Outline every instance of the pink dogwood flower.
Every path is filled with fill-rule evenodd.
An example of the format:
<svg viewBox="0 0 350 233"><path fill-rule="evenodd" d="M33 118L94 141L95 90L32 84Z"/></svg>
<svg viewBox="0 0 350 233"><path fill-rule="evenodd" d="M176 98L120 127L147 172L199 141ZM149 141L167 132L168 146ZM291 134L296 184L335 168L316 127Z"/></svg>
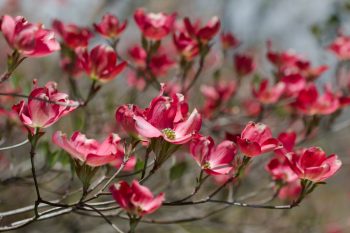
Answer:
<svg viewBox="0 0 350 233"><path fill-rule="evenodd" d="M188 104L184 101L184 97L180 94L177 94L170 97L163 96L164 86L159 95L151 101L150 106L143 111L143 116L134 116L136 131L142 136L149 139L162 137L165 140L173 144L184 144L188 142L193 138L194 134L198 132L201 127L202 120L201 116L195 108L189 116L188 113Z"/></svg>
<svg viewBox="0 0 350 233"><path fill-rule="evenodd" d="M233 167L232 163L234 159L237 152L237 148L232 141L225 140L216 146L212 138L210 137L206 137L199 135L194 139L193 139L190 145L190 150L193 157L201 168L207 173L211 175L219 175L228 174L232 171Z"/></svg>
<svg viewBox="0 0 350 233"><path fill-rule="evenodd" d="M224 50L232 48L236 48L240 43L240 42L233 34L229 32L225 33L223 31L220 36L222 46Z"/></svg>
<svg viewBox="0 0 350 233"><path fill-rule="evenodd" d="M328 70L328 66L326 65L317 66L317 67L312 66L311 62L307 59L291 50L281 51L282 52L272 51L270 42L268 45L268 50L267 57L272 64L277 68L277 74L276 74L279 78L287 75L298 74L302 75L304 77L309 81L315 80L326 71Z"/></svg>
<svg viewBox="0 0 350 233"><path fill-rule="evenodd" d="M236 137L236 143L244 155L250 157L254 157L264 153L272 151L277 148L281 147L281 143L277 139L272 137L272 133L270 129L267 125L260 123L249 122L244 129L241 134L241 135Z"/></svg>
<svg viewBox="0 0 350 233"><path fill-rule="evenodd" d="M154 212L159 209L162 204L164 200L164 193L161 193L155 197L153 195L151 191L147 187L140 185L138 181L134 180L131 185L124 181L120 181L119 183L112 185L109 189L112 195L115 200L120 206L122 208L128 212L129 214L141 217L145 215L150 214Z"/></svg>
<svg viewBox="0 0 350 233"><path fill-rule="evenodd" d="M0 21L0 29L10 47L16 50L24 56L29 57L39 57L46 56L60 49L60 45L56 40L54 36L54 32L43 28L43 25L39 24L34 24L30 23L24 18L20 16L13 18L8 15L3 15Z"/></svg>
<svg viewBox="0 0 350 233"><path fill-rule="evenodd" d="M82 47L86 48L88 45L89 40L91 39L93 35L89 29L84 27L80 27L74 24L65 24L62 22L58 20L54 20L52 25L55 31L62 37L64 44L65 45L71 49L76 49L74 48Z"/></svg>
<svg viewBox="0 0 350 233"><path fill-rule="evenodd" d="M175 33L173 36L173 41L177 51L184 59L188 61L192 61L199 53L199 49L197 41L186 34L187 33L182 32L181 33L177 35Z"/></svg>
<svg viewBox="0 0 350 233"><path fill-rule="evenodd" d="M293 171L297 174L300 179L304 179L309 180L315 182L321 182L327 179L332 176L338 171L342 164L342 162L338 159L337 155L333 154L327 157L326 153L320 148L316 147L311 147L301 151L298 153L293 152L287 153L285 155Z"/></svg>
<svg viewBox="0 0 350 233"><path fill-rule="evenodd" d="M251 74L256 69L256 65L252 56L247 54L236 54L234 57L234 66L236 71L239 76L245 76Z"/></svg>
<svg viewBox="0 0 350 233"><path fill-rule="evenodd" d="M84 49L78 49L78 61L81 66L90 77L91 79L100 81L101 82L106 82L110 81L116 77L120 73L121 73L127 64L125 61L117 64L117 55L115 51L110 46L104 45L98 45L92 49L90 53Z"/></svg>
<svg viewBox="0 0 350 233"><path fill-rule="evenodd" d="M116 134L111 134L101 143L93 139L89 139L83 134L77 131L72 134L71 138L67 138L67 135L62 133L61 131L56 131L53 135L52 139L53 143L60 147L68 153L75 159L92 167L96 167L105 165L111 163L116 163L122 159L124 155L124 148L121 142L120 137Z"/></svg>
<svg viewBox="0 0 350 233"><path fill-rule="evenodd" d="M201 116L195 108L190 115L188 112L188 104L184 101L184 96L180 94L176 94L171 97L165 96L163 95L164 91L164 86L163 84L160 93L157 97L152 100L148 108L141 110L140 108L129 105L125 105L118 108L116 112L116 120L121 123L123 128L127 131L132 133L136 133L141 137L145 139L161 138L173 144L184 144L190 141L196 133L200 130L202 121Z"/></svg>
<svg viewBox="0 0 350 233"><path fill-rule="evenodd" d="M268 80L263 80L260 84L258 89L257 90L254 86L252 90L252 91L254 95L261 103L266 104L271 104L275 103L279 100L282 95L284 91L286 86L284 83L280 82L279 82L273 86L269 87L268 88L269 82Z"/></svg>
<svg viewBox="0 0 350 233"><path fill-rule="evenodd" d="M100 23L96 23L95 22L94 27L97 32L104 37L112 39L118 39L122 33L123 33L126 28L127 24L127 21L121 22L119 21L117 17L109 13L107 13L102 17L102 21Z"/></svg>
<svg viewBox="0 0 350 233"><path fill-rule="evenodd" d="M142 69L146 68L146 64L147 52L142 47L138 45L133 45L128 51L129 56L131 57L134 63L137 67L137 68Z"/></svg>
<svg viewBox="0 0 350 233"><path fill-rule="evenodd" d="M285 87L283 95L287 97L294 97L298 95L300 91L304 89L306 85L306 80L303 76L298 73L294 74L292 74L284 76L281 78L281 82L285 84Z"/></svg>
<svg viewBox="0 0 350 233"><path fill-rule="evenodd" d="M134 13L134 19L138 27L139 27L143 34L147 39L154 40L160 40L166 36L172 31L175 19L176 19L176 13L171 14L171 15L163 13L147 13L142 9L137 9Z"/></svg>
<svg viewBox="0 0 350 233"><path fill-rule="evenodd" d="M302 113L308 115L317 115L315 114L324 115L328 115L333 113L338 110L341 106L340 100L338 95L332 91L329 86L325 86L325 90L324 95L320 96L315 84L311 83L311 84L307 85L304 89L300 91L294 103L292 103L292 106Z"/></svg>
<svg viewBox="0 0 350 233"><path fill-rule="evenodd" d="M13 106L13 110L17 112L20 119L24 125L32 129L37 128L45 128L50 126L60 119L62 117L66 115L78 107L78 103L74 101L68 99L68 95L57 91L57 84L54 82L49 82L43 87L35 87L29 95L27 103L23 101Z"/></svg>
<svg viewBox="0 0 350 233"><path fill-rule="evenodd" d="M221 24L220 20L218 17L214 16L209 20L207 24L201 27L199 23L197 22L193 24L187 16L184 20L183 20L185 28L188 34L192 37L198 39L203 43L206 43L212 39L218 32L220 28Z"/></svg>
<svg viewBox="0 0 350 233"><path fill-rule="evenodd" d="M336 55L339 60L346 60L350 59L350 36L348 36L340 34L328 47L328 49Z"/></svg>

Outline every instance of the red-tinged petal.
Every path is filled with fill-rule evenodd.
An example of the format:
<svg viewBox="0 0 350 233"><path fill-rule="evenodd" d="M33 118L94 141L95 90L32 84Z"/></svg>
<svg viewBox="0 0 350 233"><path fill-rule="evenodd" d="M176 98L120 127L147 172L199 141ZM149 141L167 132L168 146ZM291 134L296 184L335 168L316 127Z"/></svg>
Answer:
<svg viewBox="0 0 350 233"><path fill-rule="evenodd" d="M149 123L142 117L138 116L134 116L135 124L135 128L138 133L142 136L143 136L147 138L155 138L160 137L163 135L161 131Z"/></svg>
<svg viewBox="0 0 350 233"><path fill-rule="evenodd" d="M237 138L237 144L242 153L246 156L250 157L254 157L260 155L262 152L259 144L258 143L247 140L248 139Z"/></svg>
<svg viewBox="0 0 350 233"><path fill-rule="evenodd" d="M237 152L237 149L233 142L229 141L223 141L215 148L209 156L208 159L210 163L210 165L214 167L225 164L230 164L233 160Z"/></svg>
<svg viewBox="0 0 350 233"><path fill-rule="evenodd" d="M120 34L124 31L126 27L127 21L122 22L121 25L118 19L118 18L111 14L108 13L104 15L101 22L97 24L96 23L93 25L96 31L106 38L110 38L114 39L119 38Z"/></svg>
<svg viewBox="0 0 350 233"><path fill-rule="evenodd" d="M329 45L328 49L334 53L340 61L341 60L348 60L350 57L350 36L340 35Z"/></svg>
<svg viewBox="0 0 350 233"><path fill-rule="evenodd" d="M218 17L213 17L206 26L199 30L197 34L199 38L204 39L202 40L207 40L207 41L212 39L218 32L220 28L221 24L221 23Z"/></svg>
<svg viewBox="0 0 350 233"><path fill-rule="evenodd" d="M212 138L210 136L206 137L203 136L198 134L194 136L192 141L190 145L190 150L191 154L193 157L197 162L199 166L201 166L207 161L212 150L214 146L214 142Z"/></svg>
<svg viewBox="0 0 350 233"><path fill-rule="evenodd" d="M250 141L255 142L261 145L261 144L267 140L267 139L272 138L272 133L270 129L267 125L260 123L249 122L246 126L244 130L242 131L241 136L242 139L247 139Z"/></svg>
<svg viewBox="0 0 350 233"><path fill-rule="evenodd" d="M268 139L264 142L261 144L261 149L262 153L264 153L272 151L278 147L282 147L282 144L279 142L280 141L274 138L269 138L271 139Z"/></svg>
<svg viewBox="0 0 350 233"><path fill-rule="evenodd" d="M111 73L111 76L114 77L123 71L126 66L127 66L127 62L123 61L125 62L122 62L115 67Z"/></svg>
<svg viewBox="0 0 350 233"><path fill-rule="evenodd" d="M123 32L126 28L128 23L126 19L120 26L118 33L119 34Z"/></svg>
<svg viewBox="0 0 350 233"><path fill-rule="evenodd" d="M134 13L134 19L137 24L140 28L143 27L143 26L145 22L145 13L144 9L141 8L137 9Z"/></svg>
<svg viewBox="0 0 350 233"><path fill-rule="evenodd" d="M185 19L184 17L183 23L184 21L184 25L188 33L192 36L194 36L196 33L195 29L192 25L189 18L187 16Z"/></svg>
<svg viewBox="0 0 350 233"><path fill-rule="evenodd" d="M304 170L301 166L300 168L299 161L300 159L298 155L294 152L289 152L285 151L286 153L284 155L287 161L291 168L299 177L303 174Z"/></svg>
<svg viewBox="0 0 350 233"><path fill-rule="evenodd" d="M321 148L315 147L311 147L304 151L300 158L300 166L304 168L311 167L316 167L321 165L326 159L326 154Z"/></svg>
<svg viewBox="0 0 350 233"><path fill-rule="evenodd" d="M272 158L266 166L265 168L271 175L274 180L278 180L286 182L291 182L297 179L298 179L298 177L292 169L289 164L289 163L285 157L277 156L273 158Z"/></svg>
<svg viewBox="0 0 350 233"><path fill-rule="evenodd" d="M120 206L120 207L124 209L129 210L132 208L132 203L131 205L130 200L132 193L133 193L131 188L130 187L127 182L123 181L121 181L117 184L111 185L109 189L112 194L113 197Z"/></svg>
<svg viewBox="0 0 350 233"><path fill-rule="evenodd" d="M306 83L306 81L304 77L299 74L289 74L291 75L284 76L281 80L281 82L285 83L286 87L285 89L286 93L284 93L288 96L293 96L298 95L299 91L300 91L305 87Z"/></svg>
<svg viewBox="0 0 350 233"><path fill-rule="evenodd" d="M83 28L78 26L74 24L64 24L60 21L58 20L54 20L53 25L54 30L61 36L64 41L64 44L73 50L79 47L83 47L86 48L90 39L91 39L92 35L92 34L88 28Z"/></svg>
<svg viewBox="0 0 350 233"><path fill-rule="evenodd" d="M134 170L137 162L137 160L135 156L131 156L126 163L123 170L126 171L130 171ZM123 158L119 160L121 164L123 159Z"/></svg>
<svg viewBox="0 0 350 233"><path fill-rule="evenodd" d="M292 151L295 145L296 139L296 133L293 131L289 132L283 132L279 134L278 139L283 145L286 150L288 151Z"/></svg>
<svg viewBox="0 0 350 233"><path fill-rule="evenodd" d="M86 155L79 152L78 149L78 148L71 144L70 140L67 139L67 135L62 133L61 131L57 131L53 134L52 139L53 143L60 147L69 153L73 158L83 161L85 161ZM80 132L76 132L77 135Z"/></svg>
<svg viewBox="0 0 350 233"><path fill-rule="evenodd" d="M116 110L115 117L117 123L128 133L135 133L135 120L133 119L135 115L141 115L141 109L139 109L139 107L135 105L122 105Z"/></svg>
<svg viewBox="0 0 350 233"><path fill-rule="evenodd" d="M173 96L173 100L176 107L177 105L177 109L176 114L174 119L174 123L178 123L184 120L187 116L189 109L188 103L186 102L185 101L184 97L182 94L178 94L177 92L177 94Z"/></svg>
<svg viewBox="0 0 350 233"><path fill-rule="evenodd" d="M339 98L339 102L342 108L343 107L350 105L350 97L348 96L342 96L340 97Z"/></svg>
<svg viewBox="0 0 350 233"><path fill-rule="evenodd" d="M194 109L190 116L189 115L188 119L183 122L177 124L174 129L175 133L177 137L181 137L186 135L195 133L199 131L201 127L202 121L201 115L200 115L196 109Z"/></svg>
<svg viewBox="0 0 350 233"><path fill-rule="evenodd" d="M121 155L121 151L119 149L123 148L122 147L120 143L121 139L118 134L111 133L101 144L96 152L96 154L100 155L117 154Z"/></svg>
<svg viewBox="0 0 350 233"><path fill-rule="evenodd" d="M295 105L302 110L308 110L308 108L311 108L316 102L318 98L318 92L316 86L313 84L311 84L299 92Z"/></svg>
<svg viewBox="0 0 350 233"><path fill-rule="evenodd" d="M23 124L31 127L33 123L29 115L28 108L24 101L21 101L21 102L13 106L12 108L18 115Z"/></svg>
<svg viewBox="0 0 350 233"><path fill-rule="evenodd" d="M106 165L113 162L114 161L116 161L119 157L118 155L114 154L107 155L105 154L99 155L101 154L88 154L85 160L86 164L92 167L94 167Z"/></svg>
<svg viewBox="0 0 350 233"><path fill-rule="evenodd" d="M253 72L256 68L256 65L254 61L253 57L247 54L236 54L234 57L234 63L235 69L239 75L244 76L244 75L248 75Z"/></svg>
<svg viewBox="0 0 350 233"><path fill-rule="evenodd" d="M240 134L234 134L227 132L225 132L225 139L228 140L232 141L236 143L237 143L237 138L240 138Z"/></svg>
<svg viewBox="0 0 350 233"><path fill-rule="evenodd" d="M164 13L148 13L146 14L143 9L137 9L134 14L134 18L136 23L146 38L154 40L159 40L168 35L172 29L176 14L168 15Z"/></svg>
<svg viewBox="0 0 350 233"><path fill-rule="evenodd" d="M137 160L135 156L130 156L123 169L123 171L133 171L135 167ZM117 159L109 163L117 169L119 169L121 166L123 162L124 158L124 156L117 156Z"/></svg>
<svg viewBox="0 0 350 233"><path fill-rule="evenodd" d="M211 99L216 100L220 98L219 94L216 90L214 86L204 85L203 84L200 88L200 90L206 98L210 98Z"/></svg>
<svg viewBox="0 0 350 233"><path fill-rule="evenodd" d="M295 180L295 181L288 183L286 186L282 187L279 193L278 197L283 200L287 200L290 201L295 200L299 197L302 190L302 188L299 180Z"/></svg>
<svg viewBox="0 0 350 233"><path fill-rule="evenodd" d="M302 178L310 180L314 182L320 182L324 174L328 173L330 170L330 166L327 164L325 164L319 167L308 167L304 169L304 173Z"/></svg>
<svg viewBox="0 0 350 233"><path fill-rule="evenodd" d="M140 185L138 181L136 180L135 179L132 183L131 188L133 192L132 202L135 204L137 203L141 203L148 200L153 199L153 195L152 193L147 187Z"/></svg>
<svg viewBox="0 0 350 233"><path fill-rule="evenodd" d="M193 134L188 134L183 136L177 137L174 139L169 139L165 134L163 137L166 141L170 142L170 143L179 145L188 143L193 138Z"/></svg>
<svg viewBox="0 0 350 233"><path fill-rule="evenodd" d="M141 207L143 211L142 210L142 215L146 214L150 214L156 211L162 204L165 199L165 195L164 193L160 193L160 194L151 200L147 201L148 202L143 203Z"/></svg>
<svg viewBox="0 0 350 233"><path fill-rule="evenodd" d="M172 128L173 128L174 123L174 119L176 115L177 109L177 104L173 103L171 103L171 99L168 97L164 97L166 96L159 95L159 96L153 99L150 104L149 108L146 109L144 113L148 122L154 126L159 129ZM163 87L160 92L163 94Z"/></svg>
<svg viewBox="0 0 350 233"><path fill-rule="evenodd" d="M339 160L337 155L333 154L332 154L324 161L322 165L327 164L329 165L330 169L327 173L323 174L320 178L320 181L323 181L332 176L339 170L342 165L342 162Z"/></svg>
<svg viewBox="0 0 350 233"><path fill-rule="evenodd" d="M22 52L23 54L24 55L32 57L41 57L46 56L52 53L53 52L60 50L60 45L56 39L55 40L54 34L52 31L46 30L41 30L46 32L44 33L46 34L42 40L37 39L33 51L24 51Z"/></svg>
<svg viewBox="0 0 350 233"><path fill-rule="evenodd" d="M13 45L14 36L15 32L15 28L16 22L12 17L8 15L3 15L5 16L2 16L0 24L1 24L1 28L0 28L10 46L12 47Z"/></svg>

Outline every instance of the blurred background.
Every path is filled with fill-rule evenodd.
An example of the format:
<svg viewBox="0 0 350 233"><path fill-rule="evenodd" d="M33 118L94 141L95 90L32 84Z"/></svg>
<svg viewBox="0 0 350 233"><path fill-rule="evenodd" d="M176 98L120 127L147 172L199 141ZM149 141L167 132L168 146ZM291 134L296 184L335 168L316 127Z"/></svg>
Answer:
<svg viewBox="0 0 350 233"><path fill-rule="evenodd" d="M0 0L0 14L22 15L32 22L42 22L49 29L53 19L59 19L66 23L74 23L81 26L91 26L93 22L98 22L107 11L115 15L120 19L127 19L129 23L126 31L123 35L118 48L124 56L129 45L140 41L140 36L133 19L133 12L141 6L150 12L177 12L179 18L189 16L193 19L200 18L205 22L213 16L220 16L223 30L232 32L242 43L238 50L253 52L257 57L258 66L266 63L263 58L266 52L266 44L269 39L277 50L292 49L308 58L316 65L327 64L331 68L320 78L319 83L334 82L336 58L324 48L333 40L340 28L345 34L350 32L350 1L342 0L224 0L220 1L206 0L103 0L96 1L79 0ZM327 152L337 153L344 161L344 165L340 172L329 180L327 185L318 189L298 207L291 210L278 210L246 209L238 207L231 207L222 212L199 221L187 223L164 225L141 224L137 232L213 233L217 232L226 233L270 233L274 232L293 233L350 233L350 190L349 179L350 151L349 142L350 138L349 115L346 111L337 123L339 127L308 142L309 145L319 145ZM14 232L82 232L86 233L101 232L113 232L103 219L87 217L71 214L31 225ZM63 75L58 67L59 53L46 58L34 59L24 63L17 72L19 76L24 76L27 84L35 78L42 80L61 80ZM0 211L28 205L33 194L30 188L20 181L14 185L3 182L0 185ZM103 122L114 122L113 112L116 106L126 102L125 92L126 81L120 76L115 82L105 88L97 101L106 97L112 106L102 122L93 123L95 127L108 131L111 126ZM28 172L28 164L23 162L23 155L28 148L21 148L9 153L12 169L3 169L5 161L0 164L1 181L20 173ZM200 215L214 205L187 208L165 207L163 212L154 215L158 216L179 217ZM152 183L154 192L165 190L192 190L188 185L195 179L190 175L185 178L171 183L157 182ZM261 187L268 184L268 177L262 168L255 170L248 182L248 187ZM6 54L9 50L5 41L0 39L0 68L5 69ZM143 94L140 102L147 103L154 94ZM61 122L59 127L68 129L72 127L70 122ZM126 226L124 220L112 219L118 224ZM18 131L16 142L24 136ZM87 82L80 84L87 87ZM55 182L47 185L54 186ZM92 43L99 43L98 39Z"/></svg>

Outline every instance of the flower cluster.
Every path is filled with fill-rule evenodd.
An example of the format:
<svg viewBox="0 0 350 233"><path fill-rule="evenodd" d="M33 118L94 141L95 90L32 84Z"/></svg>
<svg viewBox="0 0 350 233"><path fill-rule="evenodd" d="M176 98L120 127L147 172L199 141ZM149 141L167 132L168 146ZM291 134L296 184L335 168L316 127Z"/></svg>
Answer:
<svg viewBox="0 0 350 233"><path fill-rule="evenodd" d="M256 50L238 48L243 42L231 32L221 32L221 18L214 16L206 23L186 17L179 21L176 13L150 13L143 9L137 9L132 16L141 36L140 42L126 45L124 54L117 49L130 22L121 20L109 12L98 22L84 27L54 19L52 27L62 40L58 43L52 30L43 28L42 24L33 24L20 17L2 16L0 23L0 29L12 51L8 56L7 72L0 80L0 115L9 122L0 121L1 133L11 131L14 125L22 124L27 130L30 152L33 179L37 194L37 200L34 206L35 220L43 216L39 211L42 203L64 209L68 206L78 213L94 211L115 227L104 214L105 210L122 209L127 215L118 213L118 217L129 218L131 233L145 215L152 214L164 204L175 205L185 205L218 202L245 207L280 208L284 206L256 205L221 200L213 197L229 184L236 193L244 181L243 177L260 171L250 164L266 164L265 169L273 182L273 196L291 203L286 209L297 205L319 185L323 183L340 169L342 163L336 154L327 155L324 150L316 146L305 146L305 142L316 136L316 132L331 128L344 108L350 105L350 81L345 86L325 84L322 90L316 82L324 73L330 71L328 65L315 66L311 61L291 50L274 51L270 41L262 56L270 65L270 72L262 72ZM40 193L40 185L36 178L35 156L38 148L46 153L51 167L58 161L71 165L70 171L75 172L82 184L80 199L74 204L53 203L46 201ZM66 75L58 80L67 80L71 100L66 93L58 91L56 82L51 81L42 87L37 85L37 81L28 95L18 93L26 90L23 85L5 84L15 70L25 58L46 56L60 49L60 65ZM166 180L165 173L169 170L169 180L177 179L190 170L199 173L192 194L176 201L177 194L168 195L168 189L154 196L152 191L154 183L147 183L150 177L162 176L160 180ZM350 59L350 38L340 34L327 48L343 62ZM58 120L68 115L72 120L68 127L58 124L44 146L37 141L46 139L42 135L51 133L47 128L53 126ZM204 188L206 180L214 180L218 187L201 200L191 199L200 191L207 192L213 185ZM12 112L3 107L18 97L27 98L12 107ZM90 203L103 195L115 200L94 204ZM145 106L152 87L159 93ZM125 81L111 82L125 70ZM56 158L67 154L71 159L65 163ZM214 45L216 36L220 37L221 45L218 50ZM83 132L96 138L105 138L102 142L88 138ZM105 91L101 99L93 99L101 90ZM108 121L114 111L115 123ZM77 79L82 73L89 79ZM188 169L190 163L199 165ZM131 88L127 91L126 82Z"/></svg>

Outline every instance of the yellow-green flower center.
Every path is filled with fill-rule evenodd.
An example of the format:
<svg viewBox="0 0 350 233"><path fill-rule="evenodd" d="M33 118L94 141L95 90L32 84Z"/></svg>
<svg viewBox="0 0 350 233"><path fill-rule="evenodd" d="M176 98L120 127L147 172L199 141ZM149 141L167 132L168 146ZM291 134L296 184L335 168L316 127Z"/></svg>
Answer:
<svg viewBox="0 0 350 233"><path fill-rule="evenodd" d="M176 136L175 131L169 128L166 128L162 130L162 132L168 139L173 140L177 137Z"/></svg>
<svg viewBox="0 0 350 233"><path fill-rule="evenodd" d="M202 165L202 169L210 169L210 167L211 167L209 162L206 162L206 163Z"/></svg>

